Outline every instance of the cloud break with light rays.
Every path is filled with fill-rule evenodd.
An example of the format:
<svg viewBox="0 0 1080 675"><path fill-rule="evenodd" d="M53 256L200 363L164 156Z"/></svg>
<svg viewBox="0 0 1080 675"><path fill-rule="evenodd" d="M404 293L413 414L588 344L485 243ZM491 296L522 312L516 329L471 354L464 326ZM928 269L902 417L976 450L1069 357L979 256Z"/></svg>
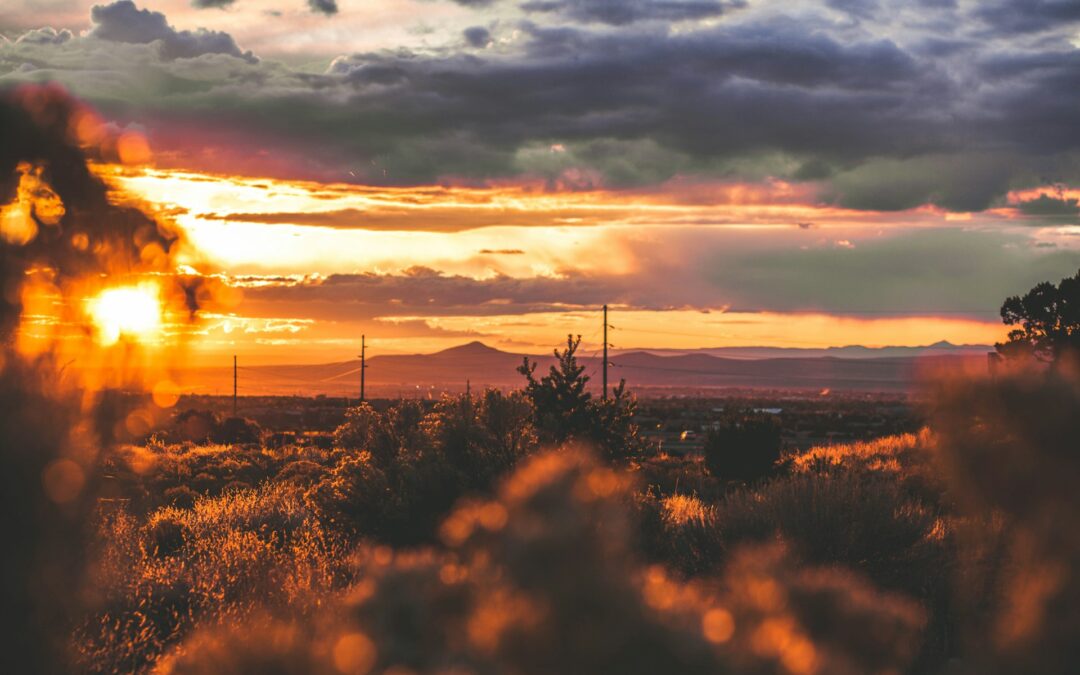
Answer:
<svg viewBox="0 0 1080 675"><path fill-rule="evenodd" d="M212 278L229 300L202 325L184 327L201 359L239 351L256 360L352 358L356 335L366 332L385 351L430 351L473 338L520 351L546 351L607 303L641 332L623 342L639 347L887 345L993 341L1002 337L997 312L1002 298L1080 268L1080 137L1073 119L1080 104L1080 16L1059 2L933 0L671 2L376 0L367 3L151 0L13 0L0 15L0 89L56 82L88 102L113 144L93 165L119 202L130 198L184 234L169 255L184 271ZM680 331L646 333L650 326L679 325Z"/></svg>

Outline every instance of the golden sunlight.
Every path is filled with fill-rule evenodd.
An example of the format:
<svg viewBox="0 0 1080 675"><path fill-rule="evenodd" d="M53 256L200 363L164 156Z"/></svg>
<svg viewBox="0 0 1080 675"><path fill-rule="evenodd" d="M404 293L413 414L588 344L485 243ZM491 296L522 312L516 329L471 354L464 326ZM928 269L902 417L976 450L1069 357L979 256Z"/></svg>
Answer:
<svg viewBox="0 0 1080 675"><path fill-rule="evenodd" d="M94 323L100 341L105 345L113 345L122 338L129 338L138 341L148 341L159 335L162 323L161 289L155 282L145 282L137 285L107 289L87 301L87 311Z"/></svg>

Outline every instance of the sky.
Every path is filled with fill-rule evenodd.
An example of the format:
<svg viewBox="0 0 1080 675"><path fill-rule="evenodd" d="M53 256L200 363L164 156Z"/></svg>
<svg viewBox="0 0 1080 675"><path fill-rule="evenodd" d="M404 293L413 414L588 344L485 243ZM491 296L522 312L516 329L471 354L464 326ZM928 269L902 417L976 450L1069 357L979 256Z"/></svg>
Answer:
<svg viewBox="0 0 1080 675"><path fill-rule="evenodd" d="M136 200L185 232L184 269L215 276L232 291L230 303L205 314L192 347L196 363L215 363L236 352L251 362L320 362L354 357L361 333L374 353L424 352L475 340L515 352L547 352L573 331L591 351L601 342L599 307L610 304L615 347L919 345L942 341L986 344L1005 337L997 312L1004 297L1077 273L1080 257L1080 2L1060 0L788 0L117 0L4 0L0 8L0 89L54 81L91 105L110 130L136 140L128 157L94 166L120 199Z"/></svg>

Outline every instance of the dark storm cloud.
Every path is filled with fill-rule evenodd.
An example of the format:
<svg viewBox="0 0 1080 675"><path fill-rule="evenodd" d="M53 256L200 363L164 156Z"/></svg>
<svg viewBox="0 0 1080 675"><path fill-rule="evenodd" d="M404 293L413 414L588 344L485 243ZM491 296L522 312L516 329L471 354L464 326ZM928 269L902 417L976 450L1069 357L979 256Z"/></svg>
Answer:
<svg viewBox="0 0 1080 675"><path fill-rule="evenodd" d="M19 83L49 73L111 113L140 119L159 148L172 157L212 157L219 168L248 171L253 161L268 175L406 185L442 181L473 183L526 176L560 189L654 185L676 176L758 181L768 177L820 183L825 201L855 208L895 210L931 203L953 210L977 210L1001 203L1006 191L1050 183L1080 182L1080 52L1060 35L1002 34L985 40L986 17L1028 4L958 5L947 0L832 1L839 10L867 16L855 22L838 21L835 11L798 3L789 17L751 5L706 24L669 25L673 8L732 6L736 3L680 2L560 2L494 44L482 26L448 34L448 45L417 53L406 49L339 56L323 74L274 63L254 63L226 33L177 31L159 13L136 9L129 1L95 9L94 36L106 41L160 44L161 63L130 50L120 57L94 50L79 36L60 44L4 46L0 51L0 78ZM1029 2L1034 14L1068 20L1067 7ZM598 25L567 17L574 12L607 17ZM70 68L79 50L86 51L86 71ZM63 54L62 65L49 69L51 52ZM265 158L250 148L273 148ZM199 135L168 131L199 128Z"/></svg>
<svg viewBox="0 0 1080 675"><path fill-rule="evenodd" d="M308 0L308 4L311 10L311 11L324 14L328 16L336 14L338 12L338 8L336 0Z"/></svg>
<svg viewBox="0 0 1080 675"><path fill-rule="evenodd" d="M463 32L464 38L469 45L476 48L481 48L485 47L491 42L492 38L490 31L486 28L481 26L474 26L465 29Z"/></svg>
<svg viewBox="0 0 1080 675"><path fill-rule="evenodd" d="M574 21L586 23L594 22L617 26L652 20L672 22L701 19L719 16L730 9L743 7L746 3L741 0L727 2L716 0L531 0L521 4L522 9L531 13L553 13Z"/></svg>
<svg viewBox="0 0 1080 675"><path fill-rule="evenodd" d="M256 60L251 52L242 52L230 35L222 32L203 29L178 31L169 25L164 14L147 10L139 10L131 0L118 0L110 5L96 5L91 10L91 19L94 25L89 35L102 40L124 43L145 44L159 42L162 57L166 59L191 58L209 54L224 54L252 61Z"/></svg>
<svg viewBox="0 0 1080 675"><path fill-rule="evenodd" d="M656 152L648 153L649 180L656 181L738 155L778 151L843 165L871 155L911 154L950 146L952 126L947 109L954 86L940 69L917 60L887 39L846 44L791 20L670 35L666 30L624 30L609 34L530 26L523 57L456 55L433 57L396 53L368 53L337 60L329 72L353 89L353 102L339 112L307 110L309 103L297 100L283 113L291 127L312 116L324 121L338 114L349 116L351 133L366 132L366 138L338 138L362 146L358 154L375 157L391 182L430 181L444 175L489 177L515 174L523 149L530 145L557 142L572 148L601 141L623 144L648 142ZM611 158L611 153L599 153L597 163Z"/></svg>
<svg viewBox="0 0 1080 675"><path fill-rule="evenodd" d="M948 10L957 8L957 0L825 0L825 4L832 9L845 13L858 19L876 19L881 17L882 12L888 12L904 6L914 6L921 10L928 10L939 9Z"/></svg>
<svg viewBox="0 0 1080 675"><path fill-rule="evenodd" d="M336 0L307 0L307 5L312 12L331 16L339 12ZM238 0L192 0L191 5L197 8L210 9L216 8L218 9L233 6ZM269 10L265 12L268 16L281 17L281 11Z"/></svg>
<svg viewBox="0 0 1080 675"><path fill-rule="evenodd" d="M294 315L315 318L323 316L349 316L355 318L376 316L471 315L523 314L539 311L567 311L566 298L574 298L574 306L601 305L612 297L616 285L626 283L575 275L559 278L536 277L516 278L500 275L493 278L480 280L465 276L449 275L424 267L415 267L401 274L336 274L315 281L245 289L244 302L258 306L282 304L282 311L292 311Z"/></svg>
<svg viewBox="0 0 1080 675"><path fill-rule="evenodd" d="M1032 216L1068 217L1080 215L1080 200L1074 198L1054 197L1041 193L1037 198L1021 202L1016 206L1022 214Z"/></svg>
<svg viewBox="0 0 1080 675"><path fill-rule="evenodd" d="M982 0L978 5L974 15L990 26L996 32L1005 34L1042 32L1056 29L1080 22L1080 3L1075 0Z"/></svg>

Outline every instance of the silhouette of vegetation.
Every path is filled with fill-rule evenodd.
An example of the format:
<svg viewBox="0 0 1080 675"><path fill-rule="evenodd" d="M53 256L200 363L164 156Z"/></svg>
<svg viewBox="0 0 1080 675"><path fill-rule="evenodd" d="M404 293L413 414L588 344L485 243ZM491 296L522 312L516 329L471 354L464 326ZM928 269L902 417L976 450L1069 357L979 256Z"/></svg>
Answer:
<svg viewBox="0 0 1080 675"><path fill-rule="evenodd" d="M996 350L1007 358L1034 358L1048 362L1056 362L1066 356L1076 357L1080 352L1080 270L1074 277L1062 279L1056 287L1051 282L1041 282L1022 296L1013 296L1006 299L1001 308L1001 318L1006 325L1020 327L1010 331L1007 342L996 344Z"/></svg>
<svg viewBox="0 0 1080 675"><path fill-rule="evenodd" d="M320 514L348 532L398 544L430 541L440 520L447 514L455 501L468 494L489 492L497 479L509 472L520 458L536 449L537 441L531 425L532 408L525 396L489 390L478 399L469 396L445 397L428 413L417 402L403 401L381 413L366 404L348 411L346 422L335 431L335 441L344 452L339 452L332 468L311 488L310 499Z"/></svg>
<svg viewBox="0 0 1080 675"><path fill-rule="evenodd" d="M705 466L712 475L725 480L753 481L772 475L781 457L782 446L780 426L772 416L748 415L723 422L718 426L708 431L704 447Z"/></svg>
<svg viewBox="0 0 1080 675"><path fill-rule="evenodd" d="M636 455L643 448L633 416L636 403L626 389L624 379L615 387L607 399L596 400L586 388L591 377L584 374L585 367L578 363L576 353L580 345L581 336L568 335L565 351L553 350L557 363L551 366L547 375L537 378L535 373L537 365L526 357L518 370L526 379L524 394L531 401L534 412L534 424L541 442L550 445L560 445L573 441L589 442L608 457L624 457Z"/></svg>
<svg viewBox="0 0 1080 675"><path fill-rule="evenodd" d="M902 669L915 654L923 614L916 605L895 595L881 593L846 572L795 567L780 547L747 550L735 557L718 583L703 585L675 580L660 566L641 566L633 562L624 503L632 488L625 477L578 452L567 450L532 458L501 487L497 499L464 504L452 513L441 528L443 548L408 553L379 548L363 550L357 558L357 582L352 591L326 603L323 621L285 621L258 616L224 629L206 626L161 662L166 673L215 672L223 663L236 673L272 667L279 672L445 672L452 669L481 673L682 673L886 673Z"/></svg>

